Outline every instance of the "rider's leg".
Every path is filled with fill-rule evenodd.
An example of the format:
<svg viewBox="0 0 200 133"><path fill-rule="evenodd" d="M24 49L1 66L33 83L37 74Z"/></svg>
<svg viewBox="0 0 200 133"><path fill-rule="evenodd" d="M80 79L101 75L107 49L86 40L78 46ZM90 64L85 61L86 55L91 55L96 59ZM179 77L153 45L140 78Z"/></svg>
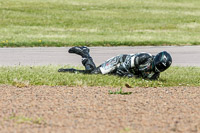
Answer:
<svg viewBox="0 0 200 133"><path fill-rule="evenodd" d="M94 63L92 58L89 53L90 50L86 47L82 46L84 47L74 47L70 48L68 52L70 53L74 53L80 55L82 58L82 63L85 67L85 70L90 71L94 70L96 67L95 63Z"/></svg>
<svg viewBox="0 0 200 133"><path fill-rule="evenodd" d="M65 69L62 68L57 71L59 72L65 72L74 73L78 73L89 74L90 72L91 71L83 70L78 70L73 68L69 68Z"/></svg>

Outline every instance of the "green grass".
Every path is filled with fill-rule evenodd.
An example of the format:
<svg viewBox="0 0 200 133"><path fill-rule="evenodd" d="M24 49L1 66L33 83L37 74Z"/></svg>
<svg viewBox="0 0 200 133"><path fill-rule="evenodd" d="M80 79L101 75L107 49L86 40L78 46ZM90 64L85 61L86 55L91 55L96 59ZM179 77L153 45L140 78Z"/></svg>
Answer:
<svg viewBox="0 0 200 133"><path fill-rule="evenodd" d="M109 90L108 93L109 94L116 94L125 95L129 95L133 93L131 92L124 92L121 87L119 91L112 92L114 91Z"/></svg>
<svg viewBox="0 0 200 133"><path fill-rule="evenodd" d="M149 1L141 0L91 0L0 0L0 46L3 47L30 46L70 46L75 45L98 46L113 46L126 45L130 46L141 45L200 45L200 0L147 0Z"/></svg>
<svg viewBox="0 0 200 133"><path fill-rule="evenodd" d="M121 78L116 76L106 75L86 75L82 74L62 73L58 73L57 71L61 66L54 66L50 65L51 66L36 66L32 67L28 66L22 67L24 66L12 67L0 67L0 84L4 84L13 85L19 87L23 87L31 85L44 85L57 86L61 85L70 86L105 86L120 87L129 86L133 87L137 86L146 87L152 87L175 86L200 86L200 68L198 67L171 67L167 70L165 72L161 73L159 80L155 81L131 78ZM63 66L61 67L70 67L68 66Z"/></svg>
<svg viewBox="0 0 200 133"><path fill-rule="evenodd" d="M44 120L41 118L34 119L29 117L21 116L16 116L15 114L6 119L7 120L13 120L17 123L19 124L23 123L30 124L37 124L42 125L40 124L45 124Z"/></svg>

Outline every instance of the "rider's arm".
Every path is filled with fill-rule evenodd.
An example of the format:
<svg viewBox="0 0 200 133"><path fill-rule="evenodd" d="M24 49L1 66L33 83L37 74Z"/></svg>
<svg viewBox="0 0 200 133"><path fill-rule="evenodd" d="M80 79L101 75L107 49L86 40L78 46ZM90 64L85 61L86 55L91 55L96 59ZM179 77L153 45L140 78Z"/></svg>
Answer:
<svg viewBox="0 0 200 133"><path fill-rule="evenodd" d="M143 72L142 75L142 76L144 79L157 80L159 78L160 74L161 73L149 72L151 73L147 72Z"/></svg>
<svg viewBox="0 0 200 133"><path fill-rule="evenodd" d="M130 71L123 67L123 65L121 65L117 68L116 73L116 75L123 77L126 77L130 78L134 77L133 73L130 72Z"/></svg>
<svg viewBox="0 0 200 133"><path fill-rule="evenodd" d="M159 78L160 74L161 73L155 72L152 70L152 63L154 56L150 55L152 54L144 53L139 53L141 54L137 54L135 58L135 63L134 61L135 67L136 68L135 71L136 71L140 74L139 75L145 79L155 80Z"/></svg>
<svg viewBox="0 0 200 133"><path fill-rule="evenodd" d="M161 73L156 73L149 77L150 80L157 80L159 78L160 74Z"/></svg>

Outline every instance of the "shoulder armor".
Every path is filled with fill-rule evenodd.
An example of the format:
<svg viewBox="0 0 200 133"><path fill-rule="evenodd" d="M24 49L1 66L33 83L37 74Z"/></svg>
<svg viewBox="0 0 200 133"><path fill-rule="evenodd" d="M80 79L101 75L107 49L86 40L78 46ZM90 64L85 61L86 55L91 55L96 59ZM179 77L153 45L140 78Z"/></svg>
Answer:
<svg viewBox="0 0 200 133"><path fill-rule="evenodd" d="M145 64L149 59L150 58L154 57L150 54L148 53L147 53L139 53L135 55L135 66L138 67L140 66L138 65Z"/></svg>

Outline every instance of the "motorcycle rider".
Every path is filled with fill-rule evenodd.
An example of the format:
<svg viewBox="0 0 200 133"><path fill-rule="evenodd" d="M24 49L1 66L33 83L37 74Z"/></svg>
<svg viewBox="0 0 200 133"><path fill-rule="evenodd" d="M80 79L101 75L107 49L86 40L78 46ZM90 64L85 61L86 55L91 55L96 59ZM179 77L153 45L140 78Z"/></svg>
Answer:
<svg viewBox="0 0 200 133"><path fill-rule="evenodd" d="M149 79L154 80L158 79L160 75L160 72L162 72L169 68L172 63L172 59L169 53L165 51L161 52L154 56L149 53L141 52L143 53L129 54L122 54L111 58L106 61L99 66L97 68L92 58L89 53L90 49L84 46L83 46L81 47L74 47L70 48L68 52L70 53L74 53L80 55L82 58L82 63L85 67L85 70L79 70L71 68L69 69L64 69L62 68L57 71L60 72L69 72L74 73L78 72L86 74L110 74L117 75L123 77L130 77L128 78L137 77L141 77L145 79Z"/></svg>

